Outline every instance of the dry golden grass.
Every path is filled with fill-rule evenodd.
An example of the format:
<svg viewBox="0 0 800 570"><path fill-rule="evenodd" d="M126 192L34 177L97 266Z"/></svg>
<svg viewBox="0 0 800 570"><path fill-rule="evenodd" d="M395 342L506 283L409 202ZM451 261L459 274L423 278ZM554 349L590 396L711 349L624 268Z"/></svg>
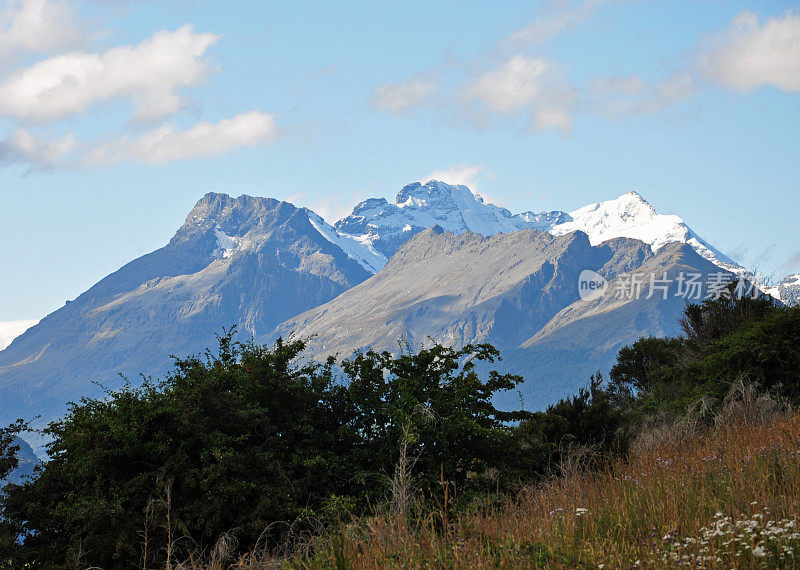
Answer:
<svg viewBox="0 0 800 570"><path fill-rule="evenodd" d="M697 421L701 406L675 423L653 422L633 443L630 455L610 461L604 470L591 472L582 469L580 460L560 470L560 476L522 490L514 500L487 499L485 506L451 520L446 514L408 508L399 511L390 504L382 514L366 517L313 537L296 537L279 552L265 546L237 560L231 557L236 545L226 538L201 563L167 564L170 569L196 568L257 570L268 568L670 568L800 568L800 416L743 382L736 382L712 428Z"/></svg>
<svg viewBox="0 0 800 570"><path fill-rule="evenodd" d="M395 516L376 516L363 519L317 541L315 555L286 563L296 567L379 568L474 568L478 567L621 568L703 567L708 568L795 568L800 551L800 520L800 414L778 415L769 420L741 412L727 419L724 424L697 436L677 429L672 437L663 433L651 444L640 444L626 461L618 460L600 473L572 473L525 490L513 501L464 516L449 523L443 532L437 516L419 517L410 528Z"/></svg>

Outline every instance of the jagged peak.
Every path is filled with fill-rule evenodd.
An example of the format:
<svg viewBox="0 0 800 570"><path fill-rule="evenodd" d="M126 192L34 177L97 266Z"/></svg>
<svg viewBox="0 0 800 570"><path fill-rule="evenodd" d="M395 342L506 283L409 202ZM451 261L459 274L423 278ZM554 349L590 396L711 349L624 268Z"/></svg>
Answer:
<svg viewBox="0 0 800 570"><path fill-rule="evenodd" d="M242 218L246 218L259 211L270 211L282 206L297 209L293 204L273 198L254 196L243 194L235 198L225 193L208 192L198 201L187 216L184 226L191 225L204 225L210 227L221 223L226 219L234 216Z"/></svg>
<svg viewBox="0 0 800 570"><path fill-rule="evenodd" d="M640 194L635 191L629 191L616 198L590 204L570 213L571 217L577 217L590 211L603 210L610 213L616 211L622 216L628 216L638 214L656 215L657 213L653 206Z"/></svg>
<svg viewBox="0 0 800 570"><path fill-rule="evenodd" d="M484 199L478 194L474 192L466 186L462 185L452 185L442 181L431 179L424 183L418 182L410 183L403 187L397 195L395 202L398 207L422 207L434 203L439 203L443 201L449 201L457 199L471 198L475 201L485 205Z"/></svg>

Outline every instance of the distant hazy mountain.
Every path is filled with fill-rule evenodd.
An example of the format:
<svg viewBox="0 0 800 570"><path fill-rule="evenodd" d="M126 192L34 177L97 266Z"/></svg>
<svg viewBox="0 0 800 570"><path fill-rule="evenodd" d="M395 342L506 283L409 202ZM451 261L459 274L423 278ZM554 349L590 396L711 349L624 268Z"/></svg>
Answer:
<svg viewBox="0 0 800 570"><path fill-rule="evenodd" d="M327 303L287 321L264 340L289 335L312 339L311 350L320 357L331 354L347 355L358 348L397 351L400 337L416 348L430 339L455 346L487 341L502 349L506 369L523 374L527 380L522 390L528 406L539 407L574 392L597 370L607 371L619 348L645 335L662 335L678 333L677 319L686 303L677 293L673 282L665 300L661 293L624 300L611 293L622 275L637 274L673 280L681 272L705 275L721 271L684 243L665 244L655 253L642 241L619 237L594 246L583 231L554 236L534 229L486 237L469 231L456 235L437 226L421 231L402 246L381 272ZM596 299L582 301L578 287L582 271L593 270L609 281L609 293Z"/></svg>
<svg viewBox="0 0 800 570"><path fill-rule="evenodd" d="M14 340L0 355L0 424L6 424L17 417L50 419L64 412L66 402L101 390L91 382L95 381L110 387L120 386L119 372L129 376L135 382L140 374L161 374L171 366L170 354L185 356L213 345L220 328L238 324L242 339L266 333L286 319L329 300L370 276L369 271L322 235L321 230L334 231L311 212L273 199L242 196L236 199L220 194L209 194L199 201L169 244L124 266Z"/></svg>
<svg viewBox="0 0 800 570"><path fill-rule="evenodd" d="M33 474L34 468L40 464L40 460L35 454L29 444L20 438L16 436L12 445L18 446L19 450L16 455L18 462L17 468L10 473L5 479L0 479L0 488L8 483L19 484L27 477Z"/></svg>

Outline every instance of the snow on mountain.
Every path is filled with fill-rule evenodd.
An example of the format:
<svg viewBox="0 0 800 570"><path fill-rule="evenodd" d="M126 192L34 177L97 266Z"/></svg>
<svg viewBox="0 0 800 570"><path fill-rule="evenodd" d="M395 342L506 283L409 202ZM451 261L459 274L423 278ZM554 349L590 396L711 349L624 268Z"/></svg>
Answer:
<svg viewBox="0 0 800 570"><path fill-rule="evenodd" d="M559 211L535 213L527 212L516 214L489 202L463 185L451 185L431 179L424 184L415 182L404 187L398 194L393 205L383 198L372 198L359 203L349 215L330 226L320 220L318 229L326 238L347 251L348 255L373 273L382 268L399 247L418 232L435 225L457 234L469 231L486 236L526 229L535 229L559 236L579 229L587 234L593 246L613 238L624 237L638 239L648 244L655 251L672 242L687 243L701 256L721 268L735 272L742 271L741 267L702 239L677 216L660 214L636 192L629 192L616 199L591 204L569 213Z"/></svg>
<svg viewBox="0 0 800 570"><path fill-rule="evenodd" d="M343 250L349 257L357 262L365 269L371 273L377 273L387 262L386 256L376 250L365 237L341 234L332 226L325 222L323 218L310 210L306 209L311 225L326 239Z"/></svg>
<svg viewBox="0 0 800 570"><path fill-rule="evenodd" d="M800 274L794 274L786 277L778 284L774 286L764 288L764 291L786 304L791 305L800 304Z"/></svg>
<svg viewBox="0 0 800 570"><path fill-rule="evenodd" d="M403 243L422 230L437 225L446 230L458 234L470 231L486 236L525 229L544 229L563 219L563 212L552 212L537 214L530 212L514 215L506 209L485 201L482 197L463 185L450 185L440 181L432 180L425 183L415 182L404 187L398 194L393 205L383 198L368 199L357 205L351 214L335 223L334 227L340 235L349 236L363 244L370 246L387 258L391 257Z"/></svg>
<svg viewBox="0 0 800 570"><path fill-rule="evenodd" d="M229 236L217 225L214 230L217 243L217 248L212 253L213 256L225 259L230 257L235 251L239 244L239 238L231 236Z"/></svg>
<svg viewBox="0 0 800 570"><path fill-rule="evenodd" d="M638 239L650 245L653 251L657 251L668 243L677 242L689 244L698 254L721 268L735 272L742 269L739 265L704 241L677 216L660 214L638 193L630 191L616 199L590 204L568 214L568 221L553 225L548 231L555 236L578 230L586 232L593 246L612 238L623 237Z"/></svg>

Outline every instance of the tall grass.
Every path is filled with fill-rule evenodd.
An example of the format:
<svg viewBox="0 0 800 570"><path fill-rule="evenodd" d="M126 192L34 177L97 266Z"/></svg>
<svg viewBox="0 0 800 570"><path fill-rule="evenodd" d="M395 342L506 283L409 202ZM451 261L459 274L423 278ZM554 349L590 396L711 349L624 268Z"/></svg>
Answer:
<svg viewBox="0 0 800 570"><path fill-rule="evenodd" d="M515 499L461 516L444 527L434 512L420 517L410 526L387 514L366 518L340 528L333 536L319 539L313 555L291 561L293 567L418 568L533 567L593 568L670 567L681 566L717 568L800 567L800 454L800 415L780 412L766 400L760 402L754 393L743 393L728 403L715 428L686 430L684 422L655 436L643 433L629 458L615 460L598 472L575 471L523 490Z"/></svg>
<svg viewBox="0 0 800 570"><path fill-rule="evenodd" d="M742 382L736 383L713 424L698 419L706 411L701 405L676 422L651 424L638 435L628 456L609 460L601 470L588 470L586 461L564 462L550 480L522 489L514 499L487 498L483 505L454 516L445 508L427 510L419 501L409 506L406 494L399 509L396 499L380 512L293 543L279 552L265 547L237 560L226 554L234 550L228 538L200 563L191 560L173 568L254 569L286 567L293 568L521 568L670 568L682 566L708 568L800 568L800 416Z"/></svg>

